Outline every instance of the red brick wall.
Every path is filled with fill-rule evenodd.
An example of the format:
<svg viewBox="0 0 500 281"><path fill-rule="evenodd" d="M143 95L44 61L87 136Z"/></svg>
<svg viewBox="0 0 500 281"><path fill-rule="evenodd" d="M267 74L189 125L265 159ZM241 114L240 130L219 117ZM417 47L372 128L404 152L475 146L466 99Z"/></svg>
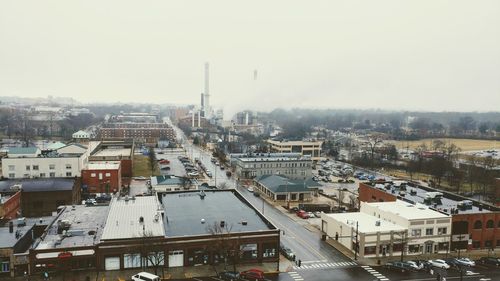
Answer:
<svg viewBox="0 0 500 281"><path fill-rule="evenodd" d="M18 191L2 204L0 207L2 209L0 212L6 221L7 220L13 219L17 217L17 213L19 210L21 202L21 193L22 192Z"/></svg>
<svg viewBox="0 0 500 281"><path fill-rule="evenodd" d="M396 201L397 197L382 190L379 190L368 185L363 183L359 183L359 190L358 188L360 202L389 202Z"/></svg>
<svg viewBox="0 0 500 281"><path fill-rule="evenodd" d="M132 177L133 164L131 159L123 159L119 162L121 162L121 173L122 177Z"/></svg>
<svg viewBox="0 0 500 281"><path fill-rule="evenodd" d="M500 230L499 226L500 220L500 212L493 212L489 213L462 214L452 215L452 222L463 221L468 222L468 233L470 234L470 238L474 241L479 241L480 243L479 248L485 249L487 248L496 247L497 243L500 239ZM494 221L493 222L493 227L488 228L486 223L490 220ZM477 221L481 221L481 228L477 229L475 228L475 224ZM492 245L491 247L486 247L486 241L491 241ZM473 245L469 245L467 249L474 249Z"/></svg>
<svg viewBox="0 0 500 281"><path fill-rule="evenodd" d="M87 185L89 193L102 193L106 192L106 185L109 181L109 192L119 191L121 188L121 170L120 168L116 170L82 170L82 184ZM106 177L106 173L110 173L110 177ZM102 179L99 179L99 174L102 174ZM95 173L95 177L92 177L92 173Z"/></svg>

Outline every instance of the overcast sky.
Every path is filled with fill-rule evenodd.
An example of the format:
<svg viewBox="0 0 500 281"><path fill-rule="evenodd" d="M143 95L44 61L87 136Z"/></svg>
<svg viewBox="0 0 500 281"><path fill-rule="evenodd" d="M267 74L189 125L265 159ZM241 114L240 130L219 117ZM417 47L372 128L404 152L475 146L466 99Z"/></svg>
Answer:
<svg viewBox="0 0 500 281"><path fill-rule="evenodd" d="M268 110L278 107L353 108L373 108L448 111L452 110L471 111L500 110L500 1L419 0L415 1L333 1L255 1L163 1L49 1L0 1L0 96L71 96L83 102L143 102L195 104L203 90L203 71L206 60L210 63L211 103L229 112L246 108ZM254 69L258 70L257 81L253 76Z"/></svg>

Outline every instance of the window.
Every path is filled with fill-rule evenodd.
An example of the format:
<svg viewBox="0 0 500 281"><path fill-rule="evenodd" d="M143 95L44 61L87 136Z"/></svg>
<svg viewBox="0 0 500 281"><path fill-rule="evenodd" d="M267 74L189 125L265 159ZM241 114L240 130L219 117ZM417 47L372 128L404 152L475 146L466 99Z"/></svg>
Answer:
<svg viewBox="0 0 500 281"><path fill-rule="evenodd" d="M492 220L488 220L486 224L486 228L494 228L494 221Z"/></svg>
<svg viewBox="0 0 500 281"><path fill-rule="evenodd" d="M418 244L414 244L416 245L409 245L408 248L408 252L411 253L420 253L420 245Z"/></svg>
<svg viewBox="0 0 500 281"><path fill-rule="evenodd" d="M438 245L438 251L447 251L449 249L448 242L439 242Z"/></svg>
<svg viewBox="0 0 500 281"><path fill-rule="evenodd" d="M3 261L0 263L0 267L1 271L0 272L10 272L10 261Z"/></svg>
<svg viewBox="0 0 500 281"><path fill-rule="evenodd" d="M39 166L37 165L33 165L33 170L39 170Z"/></svg>
<svg viewBox="0 0 500 281"><path fill-rule="evenodd" d="M445 227L441 227L439 228L438 229L438 235L448 234L447 233L447 228Z"/></svg>
<svg viewBox="0 0 500 281"><path fill-rule="evenodd" d="M54 176L55 178L55 173L54 172L50 172L49 175L49 177L53 178Z"/></svg>
<svg viewBox="0 0 500 281"><path fill-rule="evenodd" d="M435 229L431 228L427 228L426 231L426 235L433 235L433 230Z"/></svg>
<svg viewBox="0 0 500 281"><path fill-rule="evenodd" d="M9 173L9 178L15 178L15 173Z"/></svg>
<svg viewBox="0 0 500 281"><path fill-rule="evenodd" d="M496 246L499 247L500 247L500 239L496 241Z"/></svg>
<svg viewBox="0 0 500 281"><path fill-rule="evenodd" d="M26 171L30 171L30 165L26 165Z"/></svg>
<svg viewBox="0 0 500 281"><path fill-rule="evenodd" d="M91 173L91 177L96 177L96 173Z"/></svg>
<svg viewBox="0 0 500 281"><path fill-rule="evenodd" d="M69 177L73 176L72 175L72 173L70 172L66 172L66 176Z"/></svg>
<svg viewBox="0 0 500 281"><path fill-rule="evenodd" d="M247 260L257 259L257 244L244 244L240 245L240 259Z"/></svg>
<svg viewBox="0 0 500 281"><path fill-rule="evenodd" d="M480 248L480 241L473 241L472 244L472 248L473 248L477 249Z"/></svg>
<svg viewBox="0 0 500 281"><path fill-rule="evenodd" d="M42 178L47 176L46 175L45 173L40 173L40 177Z"/></svg>
<svg viewBox="0 0 500 281"><path fill-rule="evenodd" d="M71 169L72 168L71 164L66 164L66 169Z"/></svg>
<svg viewBox="0 0 500 281"><path fill-rule="evenodd" d="M124 260L124 268L137 268L141 266L141 261L140 254L138 253L134 254L124 254L123 258Z"/></svg>
<svg viewBox="0 0 500 281"><path fill-rule="evenodd" d="M277 245L273 243L264 243L263 246L263 258L271 258L276 257L278 256Z"/></svg>
<svg viewBox="0 0 500 281"><path fill-rule="evenodd" d="M484 244L484 247L487 248L492 248L493 242L493 240L486 240Z"/></svg>
<svg viewBox="0 0 500 281"><path fill-rule="evenodd" d="M50 170L54 170L55 168L55 164L50 164L49 167Z"/></svg>
<svg viewBox="0 0 500 281"><path fill-rule="evenodd" d="M376 252L376 246L365 246L365 249L364 254L367 255L374 255Z"/></svg>
<svg viewBox="0 0 500 281"><path fill-rule="evenodd" d="M105 175L106 177L110 177L112 175L110 173L106 173Z"/></svg>
<svg viewBox="0 0 500 281"><path fill-rule="evenodd" d="M482 222L479 220L477 220L474 224L474 229L481 229L482 227Z"/></svg>
<svg viewBox="0 0 500 281"><path fill-rule="evenodd" d="M99 173L99 180L102 180L103 178L103 174L101 173Z"/></svg>
<svg viewBox="0 0 500 281"><path fill-rule="evenodd" d="M8 167L9 171L15 171L15 165L9 165Z"/></svg>
<svg viewBox="0 0 500 281"><path fill-rule="evenodd" d="M411 236L421 236L421 229L412 229L411 232Z"/></svg>
<svg viewBox="0 0 500 281"><path fill-rule="evenodd" d="M23 177L25 178L29 178L29 174L24 174Z"/></svg>

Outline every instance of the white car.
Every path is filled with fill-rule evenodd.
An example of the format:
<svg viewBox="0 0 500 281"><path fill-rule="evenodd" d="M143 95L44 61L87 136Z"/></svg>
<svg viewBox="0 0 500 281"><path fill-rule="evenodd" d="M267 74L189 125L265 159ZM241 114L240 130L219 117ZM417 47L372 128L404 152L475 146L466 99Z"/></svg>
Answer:
<svg viewBox="0 0 500 281"><path fill-rule="evenodd" d="M440 259L435 259L437 260L430 260L428 261L432 266L445 269L449 269L450 268L450 264L449 266L445 261Z"/></svg>
<svg viewBox="0 0 500 281"><path fill-rule="evenodd" d="M417 266L417 262L413 261L406 261L406 265L407 264L411 267L416 270L420 270L423 269L423 263L419 263Z"/></svg>
<svg viewBox="0 0 500 281"><path fill-rule="evenodd" d="M475 262L473 261L468 258L457 258L456 261L462 265L473 267L475 266Z"/></svg>

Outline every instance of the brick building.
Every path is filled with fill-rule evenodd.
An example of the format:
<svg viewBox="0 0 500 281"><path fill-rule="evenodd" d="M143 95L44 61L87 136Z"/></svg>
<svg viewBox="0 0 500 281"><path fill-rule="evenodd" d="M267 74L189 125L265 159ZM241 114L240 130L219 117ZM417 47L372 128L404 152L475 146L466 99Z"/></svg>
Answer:
<svg viewBox="0 0 500 281"><path fill-rule="evenodd" d="M4 222L9 220L14 219L20 214L21 196L21 192L16 190L14 194L4 193L1 191L2 187L0 187L0 224L4 223Z"/></svg>
<svg viewBox="0 0 500 281"><path fill-rule="evenodd" d="M145 143L143 144L155 146L159 140L175 140L175 132L172 127L165 123L105 123L99 130L99 138L105 140L119 140L132 139L136 142Z"/></svg>
<svg viewBox="0 0 500 281"><path fill-rule="evenodd" d="M399 199L414 203L423 203L430 206L434 209L452 216L452 224L451 249L453 251L465 249L469 250L488 249L492 249L500 247L500 208L454 194L419 185L412 183L401 181L393 182L360 183L358 191L361 202L390 202Z"/></svg>
<svg viewBox="0 0 500 281"><path fill-rule="evenodd" d="M133 155L135 146L133 140L127 140L123 141L112 141L90 142L90 155L88 158L89 162L96 162L94 161L103 162L111 162L120 161L121 174L123 178L128 178L132 177L133 165Z"/></svg>
<svg viewBox="0 0 500 281"><path fill-rule="evenodd" d="M121 167L120 162L103 162L95 161L88 163L87 167L82 170L82 188L90 193L107 193L116 192L120 190L122 186L122 178Z"/></svg>

